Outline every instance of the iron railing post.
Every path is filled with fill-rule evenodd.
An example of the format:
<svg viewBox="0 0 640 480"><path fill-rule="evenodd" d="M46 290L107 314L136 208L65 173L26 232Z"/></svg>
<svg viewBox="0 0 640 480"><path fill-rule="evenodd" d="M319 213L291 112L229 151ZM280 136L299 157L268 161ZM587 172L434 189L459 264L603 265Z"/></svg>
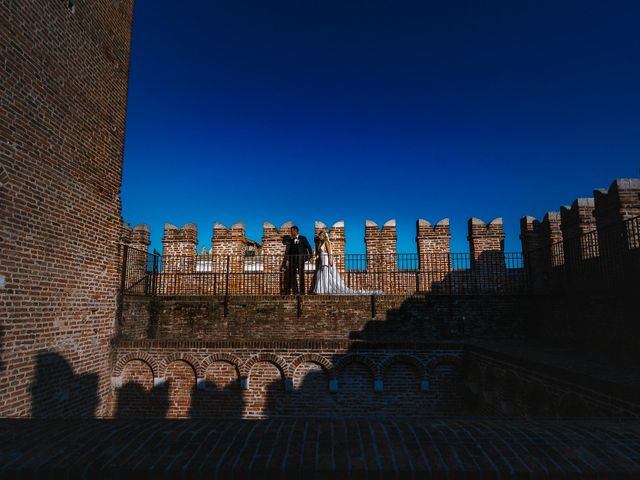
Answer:
<svg viewBox="0 0 640 480"><path fill-rule="evenodd" d="M226 264L225 285L224 308L224 316L225 318L228 314L228 307L229 287L230 265L230 260L229 255L227 255L226 260Z"/></svg>
<svg viewBox="0 0 640 480"><path fill-rule="evenodd" d="M153 254L152 280L151 285L151 295L155 297L158 293L158 266L159 254L155 248Z"/></svg>

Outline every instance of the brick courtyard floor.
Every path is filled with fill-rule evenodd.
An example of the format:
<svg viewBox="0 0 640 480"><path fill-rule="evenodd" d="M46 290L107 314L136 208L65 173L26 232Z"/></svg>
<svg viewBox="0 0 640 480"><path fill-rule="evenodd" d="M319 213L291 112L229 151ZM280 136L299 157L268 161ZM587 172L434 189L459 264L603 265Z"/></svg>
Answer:
<svg viewBox="0 0 640 480"><path fill-rule="evenodd" d="M506 419L447 417L404 422L400 421L277 419L259 421L239 420L0 420L0 478L295 478L501 478L640 478L640 421L629 419Z"/></svg>

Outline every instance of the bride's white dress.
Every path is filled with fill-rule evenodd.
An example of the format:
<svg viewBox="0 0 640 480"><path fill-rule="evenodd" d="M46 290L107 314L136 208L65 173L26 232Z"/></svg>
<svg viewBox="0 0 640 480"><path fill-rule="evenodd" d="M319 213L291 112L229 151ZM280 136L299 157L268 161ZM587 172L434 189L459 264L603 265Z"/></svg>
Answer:
<svg viewBox="0 0 640 480"><path fill-rule="evenodd" d="M346 286L338 270L337 270L335 261L330 261L329 255L326 251L325 243L320 244L320 256L321 264L316 274L316 279L313 293L318 294L332 294L355 295L365 295L382 294L382 291L356 290L351 289Z"/></svg>

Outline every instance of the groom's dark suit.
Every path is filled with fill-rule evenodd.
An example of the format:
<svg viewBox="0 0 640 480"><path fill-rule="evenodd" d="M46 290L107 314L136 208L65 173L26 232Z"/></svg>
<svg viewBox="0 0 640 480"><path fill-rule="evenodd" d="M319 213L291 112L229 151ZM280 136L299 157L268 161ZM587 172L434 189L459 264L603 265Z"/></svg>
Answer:
<svg viewBox="0 0 640 480"><path fill-rule="evenodd" d="M290 238L285 251L285 285L284 294L291 294L293 289L293 294L305 294L305 271L304 266L306 261L312 256L313 252L307 238L301 235Z"/></svg>

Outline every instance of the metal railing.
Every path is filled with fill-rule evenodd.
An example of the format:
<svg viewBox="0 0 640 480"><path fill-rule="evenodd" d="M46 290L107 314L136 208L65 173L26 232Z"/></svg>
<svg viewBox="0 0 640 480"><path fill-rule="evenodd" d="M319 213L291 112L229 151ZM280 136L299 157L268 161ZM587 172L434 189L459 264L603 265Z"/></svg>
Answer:
<svg viewBox="0 0 640 480"><path fill-rule="evenodd" d="M599 291L617 289L633 285L640 285L640 216L617 223L530 251L526 255L525 262L532 290L539 293L584 291Z"/></svg>
<svg viewBox="0 0 640 480"><path fill-rule="evenodd" d="M317 283L326 280L319 258L300 258L295 256L273 255L247 256L225 255L161 256L157 252L149 253L125 246L123 265L122 290L126 295L195 296L220 295L272 295L305 293L313 295ZM476 259L467 253L400 254L386 255L348 254L330 258L343 289L329 289L328 293L397 294L429 293L446 294L508 294L525 292L528 288L522 253L486 252ZM301 276L304 276L304 290L302 286Z"/></svg>

